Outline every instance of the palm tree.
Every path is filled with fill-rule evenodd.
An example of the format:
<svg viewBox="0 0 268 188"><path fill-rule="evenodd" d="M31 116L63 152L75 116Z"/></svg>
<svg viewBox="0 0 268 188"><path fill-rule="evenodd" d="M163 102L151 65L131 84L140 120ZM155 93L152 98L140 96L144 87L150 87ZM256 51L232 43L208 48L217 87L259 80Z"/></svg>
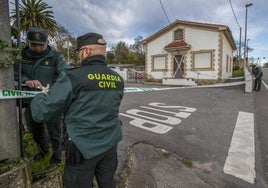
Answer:
<svg viewBox="0 0 268 188"><path fill-rule="evenodd" d="M46 3L41 0L22 0L22 2L19 6L20 19L21 31L24 32L30 27L36 27L45 29L51 37L55 36L57 32L57 22L54 20L53 11L49 9L53 8ZM14 8L11 13L11 20L13 24L13 27L17 25L16 23L17 21L16 12Z"/></svg>

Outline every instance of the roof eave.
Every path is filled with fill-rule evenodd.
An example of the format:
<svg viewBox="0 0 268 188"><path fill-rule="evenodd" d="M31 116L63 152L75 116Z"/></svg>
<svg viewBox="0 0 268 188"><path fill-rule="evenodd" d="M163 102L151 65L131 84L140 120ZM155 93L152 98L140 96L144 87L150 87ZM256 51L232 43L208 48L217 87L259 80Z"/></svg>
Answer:
<svg viewBox="0 0 268 188"><path fill-rule="evenodd" d="M185 46L181 47L168 47L164 48L165 50L169 52L172 51L185 51L190 49L192 47L190 46Z"/></svg>

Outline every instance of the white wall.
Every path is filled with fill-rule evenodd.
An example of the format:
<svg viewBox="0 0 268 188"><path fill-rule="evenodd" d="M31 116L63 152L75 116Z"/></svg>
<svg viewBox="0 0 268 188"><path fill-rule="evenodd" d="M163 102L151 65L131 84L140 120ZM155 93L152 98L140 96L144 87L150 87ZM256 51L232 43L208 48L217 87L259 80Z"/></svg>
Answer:
<svg viewBox="0 0 268 188"><path fill-rule="evenodd" d="M127 70L129 69L125 68L124 68L120 70L120 67L116 67L114 68L110 68L119 74L126 82L127 79Z"/></svg>
<svg viewBox="0 0 268 188"><path fill-rule="evenodd" d="M219 61L218 63L219 57L219 35L218 31L215 31L206 29L202 30L197 28L189 28L179 26L181 27L175 28L171 31L165 33L158 38L154 39L147 44L147 54L146 58L147 66L147 73L155 79L162 79L163 77L167 77L171 78L174 71L175 70L171 69L173 62L172 55L163 49L164 47L173 41L173 31L179 28L184 30L185 38L185 42L191 45L191 49L186 52L188 56L184 60L186 63L185 71L187 71L186 78L203 79L218 79ZM214 71L206 70L191 70L191 51L199 51L202 50L215 50L213 58L214 62L212 62L214 67ZM160 70L156 72L151 70L152 56L155 55L161 55L167 55L168 66L167 67L168 72L163 72ZM223 65L222 69L224 78L232 76L232 72L226 72L226 53L232 60L232 48L227 40L224 35L223 44ZM165 64L165 62L162 63Z"/></svg>
<svg viewBox="0 0 268 188"><path fill-rule="evenodd" d="M146 59L148 69L146 70L148 71L147 73L155 79L162 79L162 77L169 77L171 76L170 72L166 73L164 73L161 71L153 71L151 70L152 64L152 56L154 55L158 55L162 54L163 55L167 55L167 53L164 49L165 46L171 42L172 42L173 39L172 32L167 32L169 33L166 33L160 37L152 41L147 44L147 61ZM168 64L168 69L172 68L170 66L172 65ZM168 61L170 61L170 57L168 55ZM165 64L165 62L162 63Z"/></svg>
<svg viewBox="0 0 268 188"><path fill-rule="evenodd" d="M217 79L218 73L218 32L214 31L207 30L203 30L192 28L186 28L185 31L185 41L192 46L191 51L210 50L215 49L214 58L215 62L211 62L215 64L214 69L214 71L198 70L191 71L190 68L191 62L190 56L190 52L188 53L187 62L187 67L188 71L187 74L187 78L204 79Z"/></svg>
<svg viewBox="0 0 268 188"><path fill-rule="evenodd" d="M229 43L225 36L223 38L223 66L222 73L223 79L225 79L231 77L232 77L233 65L233 53L232 48ZM228 66L227 63L227 54L229 58L228 62ZM228 68L228 70L226 73L226 68ZM231 58L231 63L230 61Z"/></svg>
<svg viewBox="0 0 268 188"><path fill-rule="evenodd" d="M186 28L185 31L185 41L188 43L192 46L191 51L196 51L204 49L218 49L218 32L213 31L196 29L192 28Z"/></svg>

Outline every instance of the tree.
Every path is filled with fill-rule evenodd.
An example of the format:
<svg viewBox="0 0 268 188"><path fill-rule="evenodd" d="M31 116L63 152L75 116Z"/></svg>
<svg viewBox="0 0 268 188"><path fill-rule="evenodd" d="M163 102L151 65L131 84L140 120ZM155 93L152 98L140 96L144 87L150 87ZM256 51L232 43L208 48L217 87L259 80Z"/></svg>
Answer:
<svg viewBox="0 0 268 188"><path fill-rule="evenodd" d="M114 51L107 51L106 60L107 60L107 64L112 64L115 57L114 53L112 52Z"/></svg>
<svg viewBox="0 0 268 188"><path fill-rule="evenodd" d="M137 53L141 53L143 51L142 48L143 50L142 45L142 36L139 36L133 40L136 42L134 44L130 46L130 49Z"/></svg>
<svg viewBox="0 0 268 188"><path fill-rule="evenodd" d="M237 61L239 59L238 55L239 57L239 42L237 41L235 42L236 46L236 50L237 49L234 53L234 59L235 57ZM241 49L241 53L240 56L241 54L241 59L243 59L244 52L245 52L244 48L244 44L242 41L241 46L242 46ZM249 46L247 46L247 52L251 52L255 50Z"/></svg>
<svg viewBox="0 0 268 188"><path fill-rule="evenodd" d="M58 51L62 54L68 62L69 63L76 63L78 60L78 55L75 51L76 47L76 40L69 32L69 31L59 24L58 23L58 27L56 37L55 35L54 40L56 44L57 51Z"/></svg>
<svg viewBox="0 0 268 188"><path fill-rule="evenodd" d="M139 65L140 65L144 66L145 62L145 55L143 51L142 38L143 37L139 36L133 40L135 40L135 42L132 46L131 44L130 47L131 54L133 54L135 58L134 59L136 63L134 64Z"/></svg>
<svg viewBox="0 0 268 188"><path fill-rule="evenodd" d="M46 3L41 0L22 0L22 4L19 5L20 23L21 27L21 31L25 33L29 27L36 27L45 29L51 37L55 37L57 30L57 24L55 20L54 21L53 11L49 9L53 8ZM16 27L17 23L16 9L11 10L11 15L12 27Z"/></svg>
<svg viewBox="0 0 268 188"><path fill-rule="evenodd" d="M1 118L0 125L0 161L7 159L15 159L21 156L20 150L19 133L19 125L17 124L17 120L16 101L13 99L9 99L1 100L0 98L0 120ZM8 0L0 0L0 21L1 19L0 26L1 30L0 35L0 40L5 42L10 45L11 43L11 33L9 15ZM6 88L7 89L14 89L14 79L13 66L9 67L0 67L0 89ZM0 58L4 60L7 55L6 52L0 49Z"/></svg>
<svg viewBox="0 0 268 188"><path fill-rule="evenodd" d="M129 50L125 42L120 41L116 46L112 48L113 52L114 50L115 60L121 62L119 61L123 61L121 63L125 61L126 62L128 60Z"/></svg>

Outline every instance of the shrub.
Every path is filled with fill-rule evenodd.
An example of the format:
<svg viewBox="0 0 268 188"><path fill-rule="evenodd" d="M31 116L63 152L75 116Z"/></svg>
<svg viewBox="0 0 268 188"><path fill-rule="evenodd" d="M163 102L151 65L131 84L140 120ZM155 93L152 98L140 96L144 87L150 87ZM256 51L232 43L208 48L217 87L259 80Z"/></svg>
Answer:
<svg viewBox="0 0 268 188"><path fill-rule="evenodd" d="M244 71L241 69L237 70L234 70L233 73L233 77L243 77L244 75Z"/></svg>

